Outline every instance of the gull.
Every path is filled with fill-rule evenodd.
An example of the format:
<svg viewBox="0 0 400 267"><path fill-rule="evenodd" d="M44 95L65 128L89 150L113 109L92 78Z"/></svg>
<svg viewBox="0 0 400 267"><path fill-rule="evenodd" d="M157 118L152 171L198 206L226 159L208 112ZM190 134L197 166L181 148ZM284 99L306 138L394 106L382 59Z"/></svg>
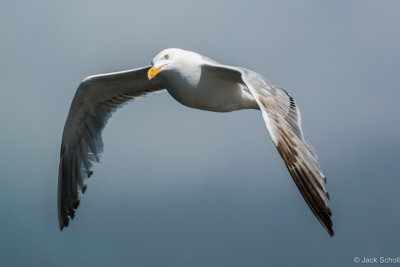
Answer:
<svg viewBox="0 0 400 267"><path fill-rule="evenodd" d="M87 188L83 180L91 176L93 163L98 162L103 149L101 133L112 113L127 102L137 97L165 89L175 100L188 107L215 112L228 112L244 109L260 110L272 140L299 190L312 212L331 237L334 235L331 218L332 214L326 200L330 197L324 186L326 179L320 168L317 157L312 147L303 135L300 112L295 100L284 90L270 83L258 73L244 68L225 65L194 52L175 48L170 48L162 51L155 56L150 66L119 72L90 76L84 79L80 84L73 99L65 125L62 138L60 157L58 183L58 216L60 231L75 217L75 211L79 205L79 189L83 194Z"/></svg>

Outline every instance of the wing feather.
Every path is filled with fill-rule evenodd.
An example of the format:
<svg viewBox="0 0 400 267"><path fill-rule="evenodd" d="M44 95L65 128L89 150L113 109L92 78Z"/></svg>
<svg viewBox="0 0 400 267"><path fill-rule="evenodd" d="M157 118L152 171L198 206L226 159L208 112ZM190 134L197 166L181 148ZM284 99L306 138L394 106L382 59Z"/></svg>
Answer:
<svg viewBox="0 0 400 267"><path fill-rule="evenodd" d="M285 91L275 86L268 82L260 75L247 69L228 66L220 64L206 58L207 63L202 68L218 76L239 83L248 88L256 101L261 111L268 130L273 141L301 194L312 211L322 225L332 237L334 235L331 218L332 213L327 204L325 197L329 200L329 195L324 186L326 179L325 175L321 172L317 157L311 145L304 137L301 127L301 119L300 112L294 99Z"/></svg>
<svg viewBox="0 0 400 267"><path fill-rule="evenodd" d="M79 189L83 194L87 188L83 180L92 175L92 164L100 161L100 155L103 150L103 145L101 133L112 113L128 101L151 92L162 90L164 87L158 77L149 81L147 78L147 71L151 66L126 71L87 77L79 86L73 99L65 125L61 145L58 184L58 210L59 226L61 230L69 224L69 220L74 218L76 210L80 203L79 196Z"/></svg>
<svg viewBox="0 0 400 267"><path fill-rule="evenodd" d="M241 69L243 81L253 95L259 105L268 129L275 145L294 181L306 202L319 221L331 236L334 235L331 218L332 213L325 200L325 196L329 201L329 195L324 186L326 179L325 175L321 172L317 157L310 143L304 138L301 126L301 119L300 112L295 101L286 91L275 86L269 83L260 75L245 69Z"/></svg>

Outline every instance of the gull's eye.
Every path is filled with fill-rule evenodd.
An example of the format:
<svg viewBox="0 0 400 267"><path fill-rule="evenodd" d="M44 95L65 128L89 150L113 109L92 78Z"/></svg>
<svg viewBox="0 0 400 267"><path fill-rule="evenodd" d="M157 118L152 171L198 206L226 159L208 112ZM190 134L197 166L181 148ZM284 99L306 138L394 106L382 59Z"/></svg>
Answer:
<svg viewBox="0 0 400 267"><path fill-rule="evenodd" d="M169 55L167 54L165 54L164 57L164 59L168 60L169 59Z"/></svg>

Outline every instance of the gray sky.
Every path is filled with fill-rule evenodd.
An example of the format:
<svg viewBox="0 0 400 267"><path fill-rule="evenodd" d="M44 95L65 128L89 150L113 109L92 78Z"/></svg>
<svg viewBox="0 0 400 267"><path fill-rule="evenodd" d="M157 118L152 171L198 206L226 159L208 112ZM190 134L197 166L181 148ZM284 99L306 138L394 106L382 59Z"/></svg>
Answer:
<svg viewBox="0 0 400 267"><path fill-rule="evenodd" d="M75 1L2 1L0 5L0 81L0 212L0 264L6 266L69 266L73 265L126 266L352 266L354 257L399 257L400 232L398 154L400 147L399 101L400 39L400 1L249 1L237 3L230 1ZM301 107L304 132L316 149L328 181L327 188L331 196L335 237L331 239L309 210L271 142L260 113L254 110L220 114L185 108L165 93L141 98L115 113L103 133L105 152L91 179L75 219L66 231L58 232L56 197L59 150L63 127L73 95L79 82L88 75L122 70L147 65L160 49L174 47L196 51L223 63L250 68L291 93Z"/></svg>

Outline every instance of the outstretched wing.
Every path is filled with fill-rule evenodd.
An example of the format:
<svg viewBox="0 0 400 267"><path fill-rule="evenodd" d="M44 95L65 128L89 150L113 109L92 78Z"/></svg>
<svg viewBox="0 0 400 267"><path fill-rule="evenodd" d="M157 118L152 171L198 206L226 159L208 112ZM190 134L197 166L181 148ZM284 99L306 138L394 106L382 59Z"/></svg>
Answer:
<svg viewBox="0 0 400 267"><path fill-rule="evenodd" d="M325 196L329 200L329 195L323 186L326 182L326 178L320 169L317 157L312 147L304 137L301 127L301 119L300 112L294 99L285 91L269 83L260 75L252 71L242 68L237 68L221 65L211 61L210 64L203 67L215 74L242 84L247 87L255 99L259 106L268 130L277 149L284 161L293 179L305 200L316 217L331 236L334 235L331 218L332 213L325 200Z"/></svg>
<svg viewBox="0 0 400 267"><path fill-rule="evenodd" d="M86 189L83 180L92 174L92 163L99 162L99 157L102 152L103 148L101 133L113 111L122 106L127 101L154 91L162 90L164 87L159 78L148 80L147 75L147 71L151 66L121 72L92 76L85 79L79 86L73 99L65 125L61 145L58 184L58 215L60 230L68 226L69 220L74 218L75 210L79 205L78 187L84 193Z"/></svg>

